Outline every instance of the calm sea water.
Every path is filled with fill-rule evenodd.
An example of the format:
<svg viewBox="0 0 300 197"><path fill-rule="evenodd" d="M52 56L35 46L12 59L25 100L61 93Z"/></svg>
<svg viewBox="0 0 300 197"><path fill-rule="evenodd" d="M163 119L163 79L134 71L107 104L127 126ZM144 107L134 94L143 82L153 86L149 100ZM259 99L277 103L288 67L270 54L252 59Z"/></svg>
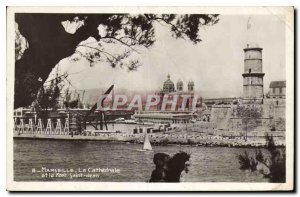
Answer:
<svg viewBox="0 0 300 197"><path fill-rule="evenodd" d="M97 141L71 141L49 140L14 139L14 181L109 181L120 182L124 181L131 182L145 182L149 180L152 171L155 167L152 160L153 156L156 152L163 152L172 155L181 150L191 152L191 165L188 173L183 175L182 181L189 182L267 182L260 173L256 172L240 171L236 155L247 150L254 153L255 149L243 148L209 147L194 147L170 145L171 146L153 146L154 152L141 152L136 150L143 148L141 144L132 144L112 143ZM68 177L41 177L42 173L32 172L33 169L38 170L43 167L56 169L67 168L80 169L95 168L113 168L120 169L120 173L103 173L98 177L84 177L71 179Z"/></svg>

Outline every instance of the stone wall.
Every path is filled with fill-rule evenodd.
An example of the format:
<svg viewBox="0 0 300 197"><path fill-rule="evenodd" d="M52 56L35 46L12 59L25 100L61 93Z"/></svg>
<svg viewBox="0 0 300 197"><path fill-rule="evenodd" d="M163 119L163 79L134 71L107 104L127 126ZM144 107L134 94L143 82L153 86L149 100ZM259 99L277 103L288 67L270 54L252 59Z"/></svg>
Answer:
<svg viewBox="0 0 300 197"><path fill-rule="evenodd" d="M269 99L264 99L264 108L265 116L267 116L273 119L273 124L274 130L283 131L285 130L285 124L286 114L285 109L286 111L286 106L285 99L275 99L271 98Z"/></svg>
<svg viewBox="0 0 300 197"><path fill-rule="evenodd" d="M217 129L224 130L228 130L229 126L229 121L232 116L232 105L213 105L211 111L211 122L214 123L214 124Z"/></svg>
<svg viewBox="0 0 300 197"><path fill-rule="evenodd" d="M240 116L237 109L238 105L213 105L211 111L211 121L216 129L220 130L231 131L238 131L242 132L246 130L250 132L257 131L265 132L270 131L285 131L285 99L264 99L262 104L243 104L240 101L239 106L243 106L245 107L252 108L259 111L259 115L255 118L250 118L248 119Z"/></svg>

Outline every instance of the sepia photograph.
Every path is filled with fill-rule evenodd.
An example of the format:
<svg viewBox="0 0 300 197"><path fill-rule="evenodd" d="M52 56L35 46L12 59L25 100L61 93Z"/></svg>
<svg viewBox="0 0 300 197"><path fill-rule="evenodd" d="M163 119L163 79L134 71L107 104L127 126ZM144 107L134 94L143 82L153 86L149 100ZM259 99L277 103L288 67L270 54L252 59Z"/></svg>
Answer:
<svg viewBox="0 0 300 197"><path fill-rule="evenodd" d="M106 7L7 7L7 177L7 190L12 191L83 191L271 191L294 190L294 7Z"/></svg>

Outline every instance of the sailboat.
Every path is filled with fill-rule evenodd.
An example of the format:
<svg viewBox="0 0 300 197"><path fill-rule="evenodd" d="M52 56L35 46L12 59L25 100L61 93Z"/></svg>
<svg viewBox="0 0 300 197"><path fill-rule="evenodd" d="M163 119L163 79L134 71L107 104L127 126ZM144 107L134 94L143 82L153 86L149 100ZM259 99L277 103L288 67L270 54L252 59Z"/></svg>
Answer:
<svg viewBox="0 0 300 197"><path fill-rule="evenodd" d="M152 148L151 144L149 140L149 138L147 132L145 132L145 136L144 141L143 149L139 149L138 151L153 151Z"/></svg>

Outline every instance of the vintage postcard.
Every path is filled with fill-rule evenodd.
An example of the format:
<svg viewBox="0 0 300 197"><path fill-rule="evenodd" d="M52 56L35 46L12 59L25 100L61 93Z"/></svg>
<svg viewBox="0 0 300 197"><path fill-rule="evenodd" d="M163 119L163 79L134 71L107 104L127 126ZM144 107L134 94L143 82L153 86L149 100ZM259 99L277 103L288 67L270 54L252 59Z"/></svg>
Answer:
<svg viewBox="0 0 300 197"><path fill-rule="evenodd" d="M294 191L294 7L7 7L7 190L12 191L275 191Z"/></svg>

